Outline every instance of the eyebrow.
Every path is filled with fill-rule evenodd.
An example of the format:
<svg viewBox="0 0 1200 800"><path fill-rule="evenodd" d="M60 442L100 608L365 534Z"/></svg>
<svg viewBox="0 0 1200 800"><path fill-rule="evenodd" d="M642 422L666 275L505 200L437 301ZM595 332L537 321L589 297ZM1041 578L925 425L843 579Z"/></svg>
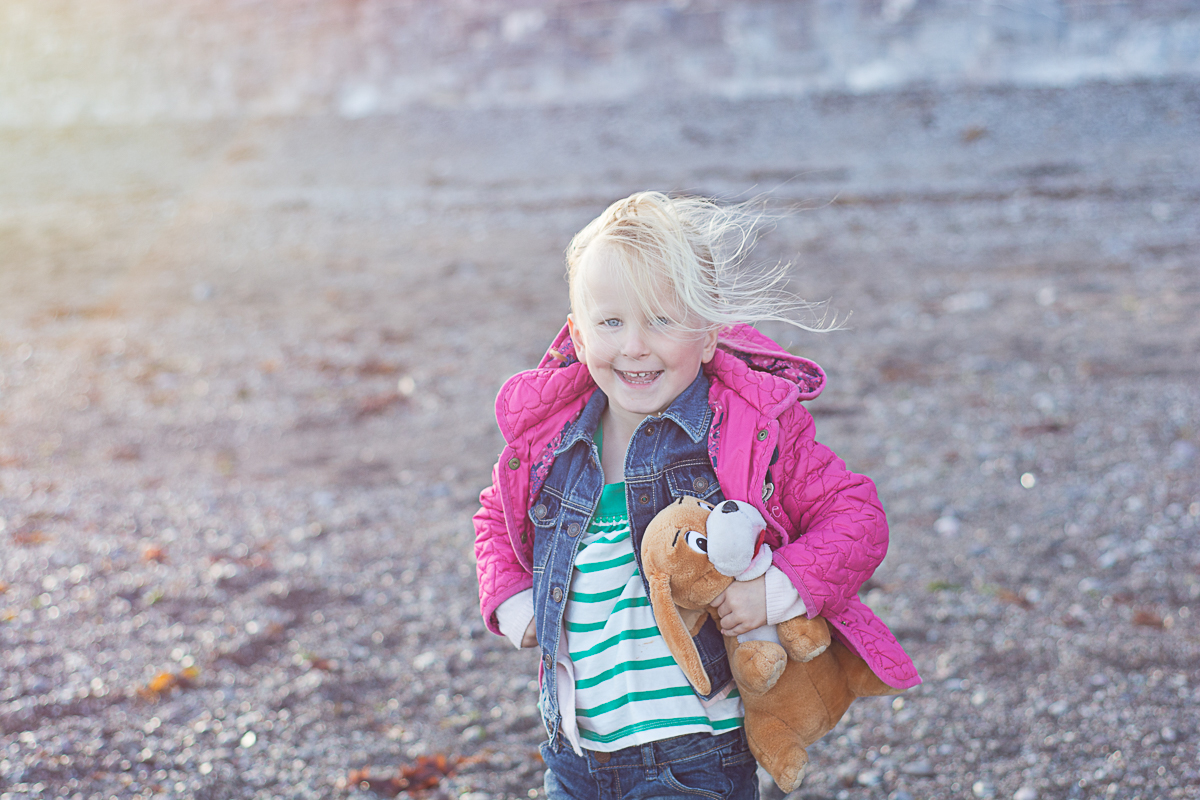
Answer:
<svg viewBox="0 0 1200 800"><path fill-rule="evenodd" d="M673 538L671 546L675 547L679 536L681 532L681 529L677 529Z"/></svg>

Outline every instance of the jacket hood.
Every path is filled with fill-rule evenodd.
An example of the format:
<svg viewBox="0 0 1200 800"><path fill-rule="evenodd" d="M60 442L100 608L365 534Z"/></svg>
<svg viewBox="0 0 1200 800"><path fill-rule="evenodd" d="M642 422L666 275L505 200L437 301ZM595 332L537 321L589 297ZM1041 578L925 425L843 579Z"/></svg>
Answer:
<svg viewBox="0 0 1200 800"><path fill-rule="evenodd" d="M771 339L747 324L739 323L723 329L718 339L718 348L742 361L754 372L770 374L796 385L799 392L797 400L806 401L816 398L825 387L826 376L822 368L814 362L786 351Z"/></svg>
<svg viewBox="0 0 1200 800"><path fill-rule="evenodd" d="M535 369L520 372L508 379L502 387L496 399L496 417L505 441L512 443L546 419L555 420L566 407L574 405L576 414L581 411L595 384L585 366L578 359L568 327L565 323ZM561 419L555 423L561 426Z"/></svg>
<svg viewBox="0 0 1200 800"><path fill-rule="evenodd" d="M537 424L540 419L554 416L566 406L575 404L582 410L581 395L588 395L595 386L587 369L579 360L568 328L565 323L536 368L513 376L503 386L497 398L496 411L505 440L511 442ZM795 386L798 392L797 400L810 400L817 397L825 386L826 377L822 368L813 361L789 353L768 337L747 324L739 323L723 328L718 337L718 349L722 355L734 357L749 368L745 374L751 384L769 380L768 374Z"/></svg>

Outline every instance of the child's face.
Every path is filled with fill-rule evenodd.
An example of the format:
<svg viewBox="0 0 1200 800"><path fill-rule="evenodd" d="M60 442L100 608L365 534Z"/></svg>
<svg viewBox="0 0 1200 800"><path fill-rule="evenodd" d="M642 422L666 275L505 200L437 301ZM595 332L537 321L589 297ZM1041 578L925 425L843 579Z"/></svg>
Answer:
<svg viewBox="0 0 1200 800"><path fill-rule="evenodd" d="M585 254L579 267L580 295L588 299L567 320L578 355L608 399L610 411L634 427L645 417L663 412L695 379L702 365L713 357L717 340L717 330L698 333L683 329L666 318L648 319L623 282L605 262L612 256L602 250ZM664 309L674 319L695 323L664 286Z"/></svg>

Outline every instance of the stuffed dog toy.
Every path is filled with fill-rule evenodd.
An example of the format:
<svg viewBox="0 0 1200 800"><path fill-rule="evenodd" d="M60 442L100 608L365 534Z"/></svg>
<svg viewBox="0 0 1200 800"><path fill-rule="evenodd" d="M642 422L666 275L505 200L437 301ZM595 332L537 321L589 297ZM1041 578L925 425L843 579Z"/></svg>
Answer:
<svg viewBox="0 0 1200 800"><path fill-rule="evenodd" d="M808 760L806 748L834 727L856 697L900 693L873 674L863 659L831 636L825 619L799 617L737 637L724 637L732 672L745 706L745 727L751 752L784 793L795 790L803 780ZM712 603L735 579L748 580L764 573L771 563L770 550L763 542L766 526L760 513L748 503L728 500L714 508L694 497L682 497L659 512L648 526L640 546L655 619L672 654L697 692L707 694L712 690L692 638L704 622L704 611L718 619Z"/></svg>

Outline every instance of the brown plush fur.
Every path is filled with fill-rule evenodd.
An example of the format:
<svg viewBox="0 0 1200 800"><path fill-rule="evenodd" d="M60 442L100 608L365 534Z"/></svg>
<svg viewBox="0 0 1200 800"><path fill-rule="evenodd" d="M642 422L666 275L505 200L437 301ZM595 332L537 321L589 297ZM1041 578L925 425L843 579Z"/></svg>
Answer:
<svg viewBox="0 0 1200 800"><path fill-rule="evenodd" d="M784 792L793 791L802 782L808 760L806 748L834 727L856 697L900 693L873 674L862 658L831 637L825 619L798 617L776 627L782 646L757 640L739 644L735 636L724 638L733 673L745 706L745 726L752 753ZM705 695L712 689L692 639L706 612L716 617L711 604L734 580L717 572L705 554L688 545L688 530L703 535L711 507L696 498L684 497L663 509L648 525L641 547L643 564L650 588L650 598L657 624L671 652L696 690ZM694 620L692 625L685 624L684 615Z"/></svg>

